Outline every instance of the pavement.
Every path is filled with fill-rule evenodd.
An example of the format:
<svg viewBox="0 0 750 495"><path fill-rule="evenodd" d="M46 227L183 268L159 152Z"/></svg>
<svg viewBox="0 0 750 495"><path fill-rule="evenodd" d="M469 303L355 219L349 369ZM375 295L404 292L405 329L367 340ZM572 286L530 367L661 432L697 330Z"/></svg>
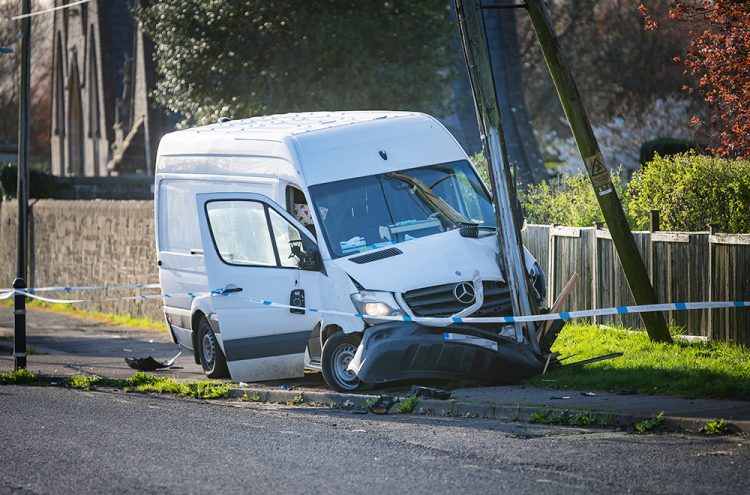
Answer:
<svg viewBox="0 0 750 495"><path fill-rule="evenodd" d="M523 419L542 408L573 411L585 411L602 416L611 416L619 424L632 424L664 412L669 429L698 431L708 420L722 418L729 422L734 432L750 434L750 402L744 401L671 397L662 395L631 394L624 395L598 390L559 390L520 386L493 386L485 387L451 388L451 400L422 399L415 412L424 414L505 419L512 418ZM131 376L133 372L122 358L129 356L144 357L150 355L159 360L167 360L181 351L172 341L168 332L149 331L111 326L98 321L40 309L29 309L27 317L28 347L34 351L28 358L30 370L53 376L65 376L83 372L107 377L122 378ZM398 383L363 394L339 394L328 389L319 373L308 373L301 379L244 384L237 384L230 394L234 397L258 393L264 401L285 404L301 395L307 403L334 405L338 407L360 406L367 400L382 394L405 396L409 394L410 384ZM13 314L11 307L0 307L0 372L13 368L12 355ZM161 375L169 376L179 380L205 380L203 372L188 352L183 352L171 369L157 371ZM445 387L451 384L429 383L425 385Z"/></svg>

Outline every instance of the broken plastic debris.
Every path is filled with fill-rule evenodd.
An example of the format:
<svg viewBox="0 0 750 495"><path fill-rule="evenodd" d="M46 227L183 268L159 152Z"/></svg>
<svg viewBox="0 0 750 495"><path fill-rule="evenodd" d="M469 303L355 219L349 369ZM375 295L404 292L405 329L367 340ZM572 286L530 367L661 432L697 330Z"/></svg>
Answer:
<svg viewBox="0 0 750 495"><path fill-rule="evenodd" d="M586 396L592 397L597 396L597 394L592 392L582 392L581 395Z"/></svg>
<svg viewBox="0 0 750 495"><path fill-rule="evenodd" d="M126 357L125 359L128 365L133 369L141 371L153 371L157 369L169 368L169 367L173 366L176 360L181 354L179 351L173 358L165 362L156 361L152 356L150 356L143 358L136 358Z"/></svg>
<svg viewBox="0 0 750 495"><path fill-rule="evenodd" d="M419 397L430 398L441 400L447 400L451 398L451 392L444 390L435 388L431 388L414 385L410 389L410 394L415 395Z"/></svg>
<svg viewBox="0 0 750 495"><path fill-rule="evenodd" d="M245 388L249 387L249 384L244 382L239 382L239 387Z"/></svg>
<svg viewBox="0 0 750 495"><path fill-rule="evenodd" d="M550 399L553 400L560 400L569 399L572 397L568 396L551 396Z"/></svg>
<svg viewBox="0 0 750 495"><path fill-rule="evenodd" d="M280 388L280 390L289 390L289 387L286 385L281 385Z"/></svg>
<svg viewBox="0 0 750 495"><path fill-rule="evenodd" d="M347 399L342 405L343 408L346 409L351 409L354 405L354 404L351 400Z"/></svg>
<svg viewBox="0 0 750 495"><path fill-rule="evenodd" d="M381 395L373 404L368 407L369 411L374 414L379 414L381 415L388 414L389 410L397 403L399 402L399 399L387 396Z"/></svg>

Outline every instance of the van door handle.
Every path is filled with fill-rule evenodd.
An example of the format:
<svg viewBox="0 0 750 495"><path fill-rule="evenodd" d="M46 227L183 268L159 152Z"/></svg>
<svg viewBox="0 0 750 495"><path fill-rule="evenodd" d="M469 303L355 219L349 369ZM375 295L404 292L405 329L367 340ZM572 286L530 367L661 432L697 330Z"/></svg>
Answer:
<svg viewBox="0 0 750 495"><path fill-rule="evenodd" d="M204 253L204 251L200 249L190 249L190 254L193 255L203 255Z"/></svg>
<svg viewBox="0 0 750 495"><path fill-rule="evenodd" d="M243 291L243 288L239 287L225 287L222 292L225 293L237 293Z"/></svg>

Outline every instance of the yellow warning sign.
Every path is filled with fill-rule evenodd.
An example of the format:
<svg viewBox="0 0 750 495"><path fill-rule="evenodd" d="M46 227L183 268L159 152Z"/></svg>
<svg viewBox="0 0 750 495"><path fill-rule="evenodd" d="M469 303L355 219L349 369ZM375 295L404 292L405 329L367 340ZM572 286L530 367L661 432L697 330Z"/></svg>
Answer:
<svg viewBox="0 0 750 495"><path fill-rule="evenodd" d="M604 163L604 160L601 153L597 152L596 154L584 160L586 168L594 186L599 187L608 185L611 181L610 175Z"/></svg>

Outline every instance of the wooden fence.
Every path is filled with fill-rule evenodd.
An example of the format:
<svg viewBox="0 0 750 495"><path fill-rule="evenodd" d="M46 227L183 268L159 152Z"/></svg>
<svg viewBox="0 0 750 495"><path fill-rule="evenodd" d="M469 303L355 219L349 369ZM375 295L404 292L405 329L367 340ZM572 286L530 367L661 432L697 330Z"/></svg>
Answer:
<svg viewBox="0 0 750 495"><path fill-rule="evenodd" d="M655 232L634 232L635 239L656 291L659 302L679 302L741 300L750 302L750 234L722 234L714 232ZM602 228L600 224L586 228L529 224L523 230L524 243L546 270L548 281L548 306L576 271L581 277L563 308L564 311L602 308L635 304L631 294L608 230ZM668 322L685 328L688 334L703 336L713 339L750 345L750 308L733 308L728 309L670 312L665 313ZM623 325L636 328L642 325L639 315L618 315L590 318L594 323Z"/></svg>

